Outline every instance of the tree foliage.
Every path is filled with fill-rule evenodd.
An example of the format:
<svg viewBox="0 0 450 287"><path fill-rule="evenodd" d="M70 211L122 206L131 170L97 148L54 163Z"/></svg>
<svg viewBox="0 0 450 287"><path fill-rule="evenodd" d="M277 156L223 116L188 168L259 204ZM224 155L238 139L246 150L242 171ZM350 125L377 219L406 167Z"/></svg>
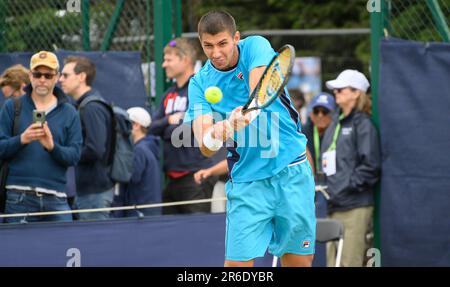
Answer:
<svg viewBox="0 0 450 287"><path fill-rule="evenodd" d="M366 10L367 0L350 0L346 1L328 0L188 0L190 7L190 27L184 27L196 31L196 27L191 22L197 23L202 14L213 9L223 9L231 13L235 17L239 31L273 29L309 29L370 28L370 13ZM328 36L268 37L274 46L289 42L296 47L298 56L316 56L321 57L324 80L336 76L336 73L345 68L353 68L361 70L368 75L370 59L370 34L362 35ZM391 0L389 7L386 30L390 36L419 41L443 41L439 34L428 6L424 0ZM448 26L450 22L450 0L438 0Z"/></svg>
<svg viewBox="0 0 450 287"><path fill-rule="evenodd" d="M214 9L223 9L231 13L235 17L239 31L274 29L326 29L349 28L370 28L370 15L366 9L367 1L361 0L340 1L318 0L248 0L241 1L235 0L198 0L192 1L192 12L197 23L202 14ZM296 48L298 56L316 56L321 58L324 80L335 77L337 72L345 68L353 68L362 70L367 73L369 65L370 53L370 34L362 35L318 36L298 36L268 37L275 47L287 43L293 44Z"/></svg>
<svg viewBox="0 0 450 287"><path fill-rule="evenodd" d="M346 1L330 0L182 0L183 32L195 32L197 23L204 13L213 9L225 9L235 16L240 31L277 29L313 29L370 28L370 15L366 8L367 0L350 0ZM75 50L81 48L82 24L81 13L59 13L65 11L66 0L0 0L0 50L4 52L21 51L32 51L58 48ZM335 76L337 72L345 68L360 69L369 75L370 45L370 34L363 35L315 36L267 36L275 48L287 43L293 44L296 48L298 56L321 56L324 80ZM420 41L442 41L425 0L392 0L387 30L391 36ZM147 0L127 0L121 18L115 37L140 36L146 33L146 15ZM94 51L99 48L116 4L116 0L90 0L90 29L91 47ZM146 50L147 42L119 43L111 45L110 49L127 50L135 49ZM449 25L450 23L450 0L438 0Z"/></svg>

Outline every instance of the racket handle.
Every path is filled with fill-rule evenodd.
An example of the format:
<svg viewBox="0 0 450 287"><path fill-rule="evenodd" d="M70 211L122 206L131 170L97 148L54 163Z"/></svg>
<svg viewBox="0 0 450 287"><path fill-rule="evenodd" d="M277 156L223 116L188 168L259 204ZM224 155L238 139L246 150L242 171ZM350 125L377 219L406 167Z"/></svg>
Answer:
<svg viewBox="0 0 450 287"><path fill-rule="evenodd" d="M256 107L256 98L254 98L250 103L245 105L241 111L243 113L241 114L245 114L249 112L254 111L252 108ZM251 109L253 110L250 110Z"/></svg>
<svg viewBox="0 0 450 287"><path fill-rule="evenodd" d="M252 122L261 112L261 110L259 109L255 110L253 110L249 112L250 116L250 122Z"/></svg>

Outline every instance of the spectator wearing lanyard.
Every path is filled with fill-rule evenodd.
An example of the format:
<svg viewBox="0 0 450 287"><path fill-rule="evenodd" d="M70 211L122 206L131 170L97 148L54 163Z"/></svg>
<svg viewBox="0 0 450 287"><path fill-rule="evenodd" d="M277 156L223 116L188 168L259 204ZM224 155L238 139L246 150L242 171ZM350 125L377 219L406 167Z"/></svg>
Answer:
<svg viewBox="0 0 450 287"><path fill-rule="evenodd" d="M313 160L313 163L315 174L316 185L323 182L323 173L321 167L320 148L324 133L332 121L332 114L336 109L336 105L334 97L327 93L320 93L312 99L308 107L309 120L302 129L307 137L308 141L307 146Z"/></svg>
<svg viewBox="0 0 450 287"><path fill-rule="evenodd" d="M332 123L324 134L321 148L322 154L322 168L326 176L327 191L330 196L327 207L329 217L340 221L344 224L345 232L344 243L341 266L362 266L366 247L366 234L370 232L373 210L373 189L380 177L380 151L378 134L368 114L363 112L367 98L366 94L369 84L367 78L361 73L355 70L345 70L335 79L326 83L327 87L334 92L339 109L334 115ZM331 243L327 247L327 266L334 266L335 245Z"/></svg>

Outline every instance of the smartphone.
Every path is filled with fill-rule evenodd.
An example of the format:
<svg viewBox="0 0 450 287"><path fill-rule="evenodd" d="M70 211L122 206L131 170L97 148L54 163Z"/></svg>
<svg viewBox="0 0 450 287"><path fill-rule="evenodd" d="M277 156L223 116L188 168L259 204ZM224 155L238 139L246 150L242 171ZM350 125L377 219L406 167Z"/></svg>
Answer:
<svg viewBox="0 0 450 287"><path fill-rule="evenodd" d="M45 111L43 111L33 110L33 123L40 123L41 125L42 126L46 120L46 116Z"/></svg>

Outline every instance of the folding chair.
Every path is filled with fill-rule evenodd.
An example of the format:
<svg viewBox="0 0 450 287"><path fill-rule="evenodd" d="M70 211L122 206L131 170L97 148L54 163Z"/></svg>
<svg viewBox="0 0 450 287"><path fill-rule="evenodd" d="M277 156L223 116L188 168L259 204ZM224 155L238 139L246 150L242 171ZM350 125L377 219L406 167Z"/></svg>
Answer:
<svg viewBox="0 0 450 287"><path fill-rule="evenodd" d="M326 243L332 241L338 241L338 245L336 257L336 262L335 267L340 267L340 264L342 253L344 238L343 240L344 234L344 227L341 222L334 219L322 218L318 218L316 222L316 241L320 243ZM277 267L278 257L274 256L272 263L272 267Z"/></svg>
<svg viewBox="0 0 450 287"><path fill-rule="evenodd" d="M339 221L334 219L324 218L318 218L316 228L316 241L320 243L326 243L332 241L338 241L338 245L337 250L335 267L340 267L340 264L342 253L344 238L344 228L343 224Z"/></svg>

